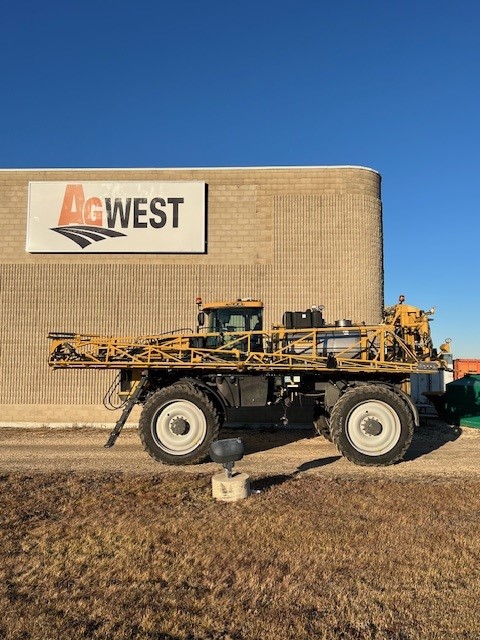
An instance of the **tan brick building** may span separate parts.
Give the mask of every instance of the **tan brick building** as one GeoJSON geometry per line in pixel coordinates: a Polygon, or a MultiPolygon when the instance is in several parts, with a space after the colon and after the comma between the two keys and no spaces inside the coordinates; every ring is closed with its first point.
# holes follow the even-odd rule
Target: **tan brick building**
{"type": "Polygon", "coordinates": [[[51,371],[47,366],[48,331],[71,331],[126,335],[150,334],[194,324],[196,295],[201,295],[205,301],[250,297],[264,300],[266,326],[281,319],[284,310],[302,310],[314,304],[323,304],[328,323],[343,317],[374,324],[381,319],[383,301],[382,227],[379,173],[363,167],[294,167],[288,168],[0,170],[0,317],[0,422],[111,422],[117,419],[100,405],[113,374],[109,372],[81,371],[51,371]],[[29,183],[45,181],[201,181],[206,183],[207,224],[205,254],[147,254],[27,253],[26,238],[29,183]]]}

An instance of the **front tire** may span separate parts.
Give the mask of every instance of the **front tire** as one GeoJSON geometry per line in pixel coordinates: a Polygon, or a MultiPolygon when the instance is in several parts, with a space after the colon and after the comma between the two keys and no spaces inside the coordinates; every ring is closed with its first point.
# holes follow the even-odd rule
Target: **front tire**
{"type": "Polygon", "coordinates": [[[191,385],[185,384],[176,384],[155,392],[145,404],[140,417],[139,426],[140,439],[147,453],[157,461],[169,464],[179,465],[199,463],[207,457],[211,443],[217,438],[220,427],[219,415],[213,404],[203,392],[191,385]]]}
{"type": "Polygon", "coordinates": [[[414,428],[413,416],[407,404],[402,397],[390,388],[383,385],[373,385],[369,384],[352,388],[339,398],[332,410],[330,424],[332,440],[344,457],[356,464],[366,466],[387,466],[401,460],[409,447],[413,436],[414,428]]]}

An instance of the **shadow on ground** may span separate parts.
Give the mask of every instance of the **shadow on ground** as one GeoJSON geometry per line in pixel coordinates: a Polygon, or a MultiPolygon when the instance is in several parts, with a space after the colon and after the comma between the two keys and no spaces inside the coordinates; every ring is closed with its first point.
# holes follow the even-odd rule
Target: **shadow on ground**
{"type": "MultiPolygon", "coordinates": [[[[313,429],[304,424],[300,424],[283,427],[276,425],[254,425],[238,424],[236,425],[227,425],[220,434],[220,438],[233,438],[238,437],[243,440],[245,448],[245,455],[271,450],[280,447],[308,438],[318,438],[313,429]]],[[[416,429],[411,445],[400,465],[405,461],[412,461],[439,449],[447,443],[457,440],[461,434],[461,428],[436,419],[431,419],[416,429]]],[[[292,474],[267,477],[257,480],[255,488],[261,490],[284,482],[295,477],[299,473],[331,464],[343,457],[340,454],[317,459],[304,463],[292,474]]]]}
{"type": "Polygon", "coordinates": [[[461,434],[461,428],[439,420],[431,420],[416,429],[411,445],[404,458],[405,461],[411,461],[421,457],[439,449],[449,442],[456,441],[461,434]]]}
{"type": "Polygon", "coordinates": [[[271,425],[262,425],[264,426],[253,425],[249,427],[244,425],[239,427],[229,426],[222,428],[220,434],[220,438],[242,438],[245,448],[245,455],[247,455],[269,450],[296,442],[306,438],[315,437],[313,427],[306,428],[302,425],[298,427],[278,427],[271,425]]]}
{"type": "Polygon", "coordinates": [[[307,462],[299,466],[296,471],[290,474],[282,474],[271,476],[262,477],[252,482],[252,490],[262,491],[274,486],[280,485],[294,478],[303,472],[328,465],[333,463],[340,459],[340,455],[335,456],[331,456],[307,462]]]}

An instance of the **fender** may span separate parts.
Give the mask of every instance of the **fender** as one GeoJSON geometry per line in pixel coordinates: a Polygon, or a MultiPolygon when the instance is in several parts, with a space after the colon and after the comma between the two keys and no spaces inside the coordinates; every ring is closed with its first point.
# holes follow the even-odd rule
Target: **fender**
{"type": "Polygon", "coordinates": [[[402,390],[396,387],[392,387],[392,390],[402,397],[409,407],[413,416],[414,422],[415,427],[419,427],[420,422],[418,410],[411,397],[402,390]]]}

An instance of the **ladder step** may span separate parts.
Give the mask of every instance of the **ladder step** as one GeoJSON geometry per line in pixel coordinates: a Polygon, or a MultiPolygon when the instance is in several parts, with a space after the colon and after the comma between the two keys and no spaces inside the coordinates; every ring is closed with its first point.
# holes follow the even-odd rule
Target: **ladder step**
{"type": "Polygon", "coordinates": [[[110,434],[104,447],[109,448],[113,447],[121,432],[133,408],[148,382],[148,377],[147,373],[142,373],[142,376],[134,392],[129,396],[121,415],[110,434]]]}

